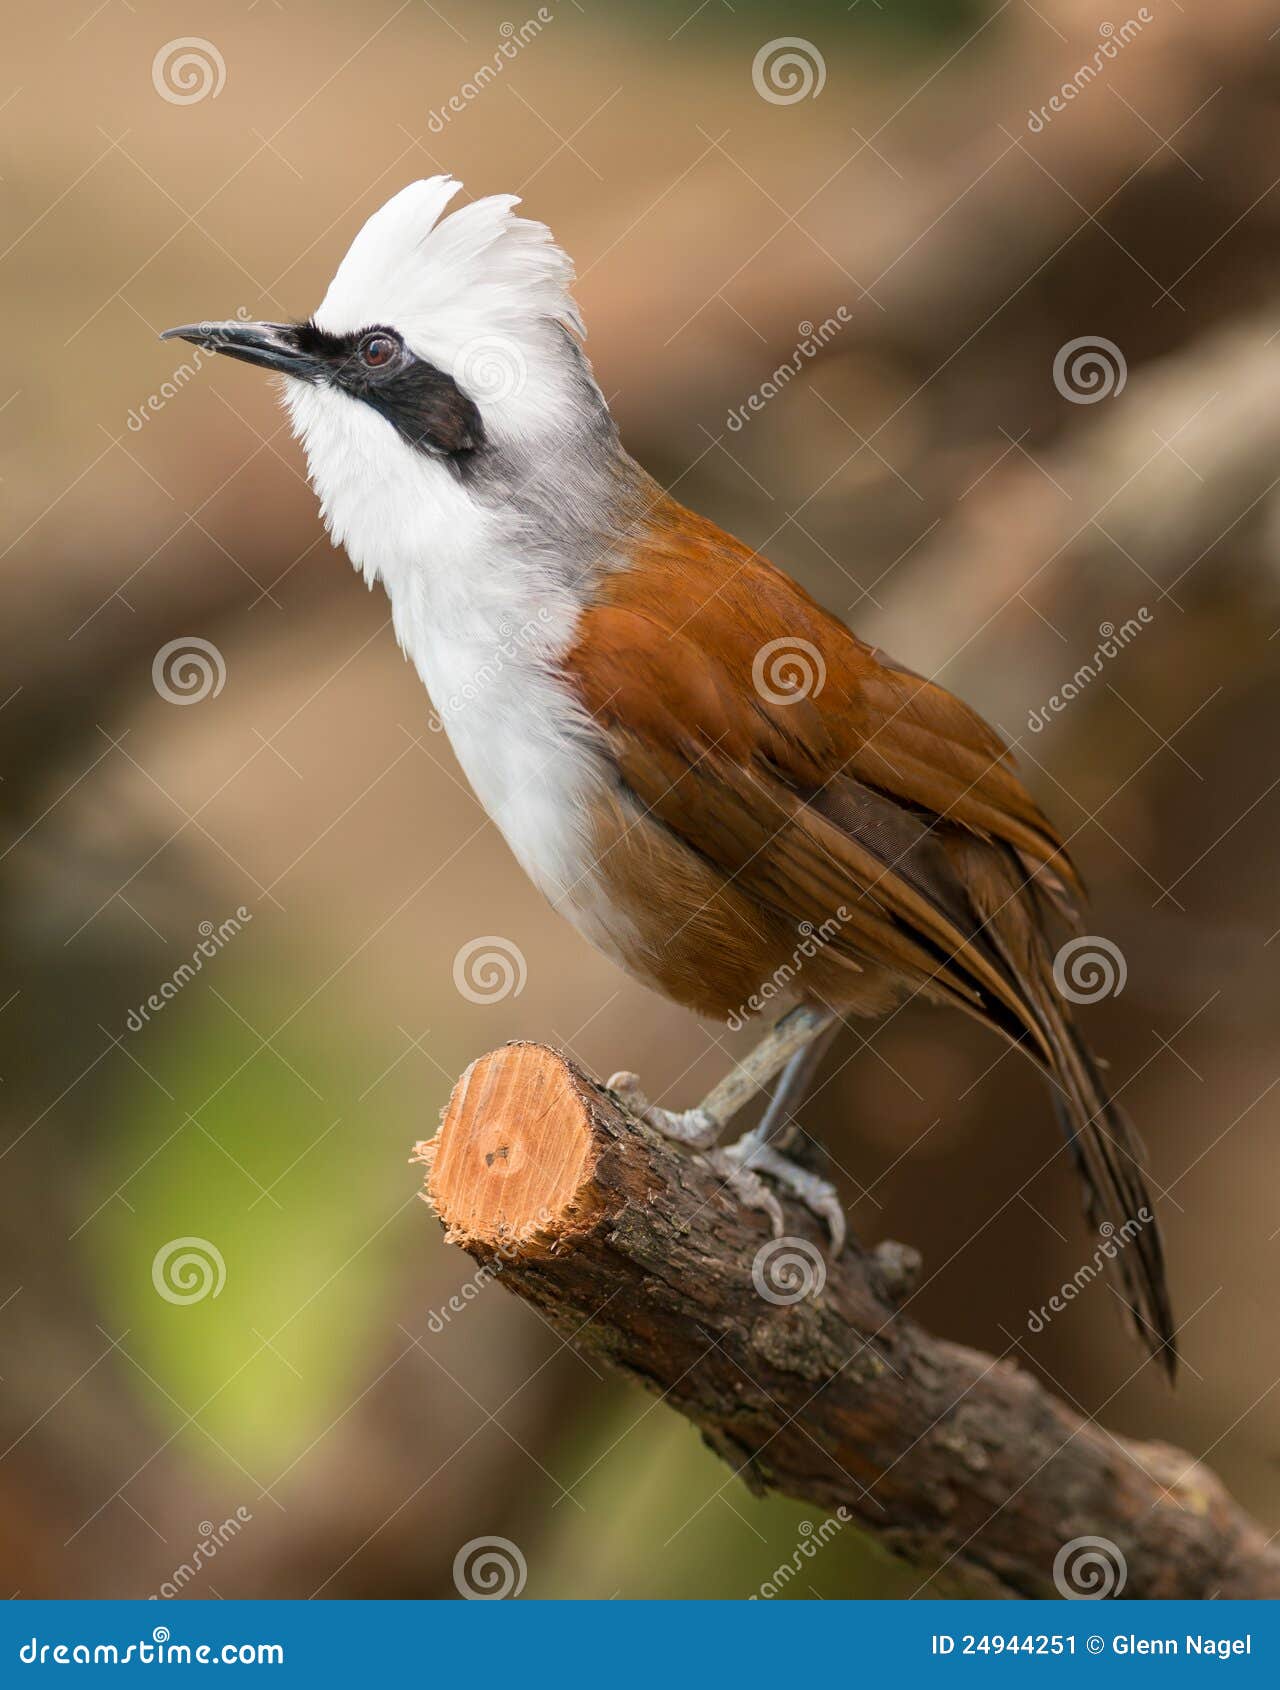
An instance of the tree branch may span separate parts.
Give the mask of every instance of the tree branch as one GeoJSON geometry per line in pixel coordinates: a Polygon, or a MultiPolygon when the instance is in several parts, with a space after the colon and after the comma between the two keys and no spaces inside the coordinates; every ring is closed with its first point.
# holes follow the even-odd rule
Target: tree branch
{"type": "Polygon", "coordinates": [[[1111,1540],[1103,1579],[1125,1567],[1125,1597],[1280,1596],[1280,1556],[1209,1471],[1168,1445],[1121,1440],[1076,1414],[1015,1366],[930,1336],[898,1311],[920,1268],[915,1251],[889,1242],[867,1253],[854,1245],[828,1266],[806,1213],[787,1205],[788,1240],[770,1241],[761,1217],[728,1200],[706,1164],[673,1149],[571,1062],[540,1044],[514,1044],[479,1058],[460,1079],[436,1137],[415,1151],[427,1168],[426,1197],[455,1242],[582,1349],[646,1383],[689,1419],[752,1489],[778,1491],[855,1519],[874,1539],[914,1564],[933,1593],[1009,1597],[1053,1596],[1055,1558],[1081,1536],[1111,1540]]]}

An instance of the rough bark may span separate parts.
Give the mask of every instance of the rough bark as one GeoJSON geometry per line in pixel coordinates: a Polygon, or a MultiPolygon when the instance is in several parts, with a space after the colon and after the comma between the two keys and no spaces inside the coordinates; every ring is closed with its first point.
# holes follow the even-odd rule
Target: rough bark
{"type": "Polygon", "coordinates": [[[541,1045],[516,1043],[478,1059],[459,1080],[437,1136],[415,1152],[428,1169],[425,1195],[455,1242],[579,1346],[660,1392],[755,1491],[775,1490],[833,1511],[843,1507],[874,1539],[914,1564],[932,1593],[1018,1598],[1055,1595],[1055,1560],[1077,1538],[1107,1538],[1100,1562],[1060,1564],[1059,1580],[1114,1582],[1122,1564],[1126,1597],[1280,1596],[1280,1556],[1207,1469],[1168,1445],[1122,1440],[1076,1414],[1016,1366],[931,1336],[899,1311],[920,1267],[915,1251],[891,1242],[865,1252],[854,1244],[828,1265],[807,1214],[787,1205],[788,1239],[773,1243],[759,1215],[739,1208],[704,1163],[672,1148],[567,1059],[541,1045]]]}

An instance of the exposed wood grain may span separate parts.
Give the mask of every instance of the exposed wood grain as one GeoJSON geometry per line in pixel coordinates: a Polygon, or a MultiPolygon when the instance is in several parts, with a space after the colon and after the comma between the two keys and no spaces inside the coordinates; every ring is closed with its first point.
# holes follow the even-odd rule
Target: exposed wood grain
{"type": "Polygon", "coordinates": [[[574,1343],[660,1392],[755,1491],[774,1489],[830,1510],[843,1506],[878,1542],[915,1564],[929,1593],[1031,1597],[1055,1595],[1054,1560],[1077,1537],[1108,1538],[1124,1567],[1128,1597],[1280,1596],[1280,1557],[1209,1470],[1170,1446],[1119,1439],[1051,1397],[1026,1371],[927,1334],[899,1311],[920,1264],[906,1246],[850,1247],[835,1264],[825,1264],[807,1215],[788,1205],[789,1252],[802,1277],[788,1281],[759,1215],[738,1209],[703,1162],[674,1150],[567,1059],[542,1045],[516,1044],[481,1057],[458,1082],[437,1137],[416,1149],[427,1168],[426,1195],[452,1242],[501,1272],[500,1284],[531,1302],[574,1343]]]}

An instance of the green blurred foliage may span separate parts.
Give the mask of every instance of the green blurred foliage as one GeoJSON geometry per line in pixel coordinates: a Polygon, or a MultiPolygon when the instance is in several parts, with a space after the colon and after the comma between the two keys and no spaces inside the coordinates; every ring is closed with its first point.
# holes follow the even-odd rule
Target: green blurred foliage
{"type": "Polygon", "coordinates": [[[632,1391],[621,1400],[615,1416],[593,1437],[577,1437],[556,1463],[562,1470],[582,1473],[569,1498],[558,1503],[547,1538],[530,1557],[529,1597],[745,1599],[775,1585],[778,1599],[910,1597],[922,1576],[882,1551],[852,1526],[839,1525],[824,1513],[777,1496],[759,1498],[704,1444],[695,1428],[665,1405],[632,1391]]]}
{"type": "MultiPolygon", "coordinates": [[[[376,1072],[400,1053],[385,1029],[327,1026],[319,1003],[265,1046],[255,1029],[271,1030],[307,993],[305,985],[270,996],[229,958],[221,962],[217,991],[193,987],[158,1016],[141,1054],[151,1077],[138,1068],[108,1103],[114,1126],[103,1137],[102,1189],[119,1192],[82,1236],[99,1294],[163,1397],[138,1384],[145,1408],[154,1413],[170,1400],[174,1432],[194,1413],[231,1458],[257,1473],[292,1460],[349,1402],[367,1333],[383,1331],[375,1315],[386,1308],[395,1261],[396,1219],[414,1205],[418,1181],[406,1163],[404,1117],[356,1101],[351,1051],[360,1051],[362,1073],[376,1072]],[[181,1237],[208,1240],[226,1264],[222,1291],[188,1303],[167,1301],[152,1281],[157,1252],[181,1237]]],[[[194,1429],[183,1431],[192,1455],[217,1458],[210,1442],[194,1429]]]]}
{"type": "MultiPolygon", "coordinates": [[[[996,9],[980,0],[852,0],[796,0],[781,9],[775,0],[733,0],[732,17],[745,30],[758,34],[763,27],[773,34],[803,34],[807,30],[852,34],[875,33],[879,46],[894,38],[940,38],[969,33],[996,9]]],[[[607,10],[633,23],[669,34],[673,29],[693,37],[694,0],[647,0],[641,7],[623,0],[608,0],[608,5],[595,8],[597,15],[607,10]]],[[[717,23],[731,22],[723,0],[709,0],[719,15],[717,23]]]]}

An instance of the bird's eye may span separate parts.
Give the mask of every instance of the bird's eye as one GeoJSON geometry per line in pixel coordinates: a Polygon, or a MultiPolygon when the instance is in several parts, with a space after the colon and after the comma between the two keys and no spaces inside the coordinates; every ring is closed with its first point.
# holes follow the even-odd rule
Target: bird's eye
{"type": "Polygon", "coordinates": [[[361,344],[360,351],[361,360],[367,367],[376,369],[385,367],[393,361],[397,352],[397,344],[389,335],[375,334],[370,336],[361,344]]]}

